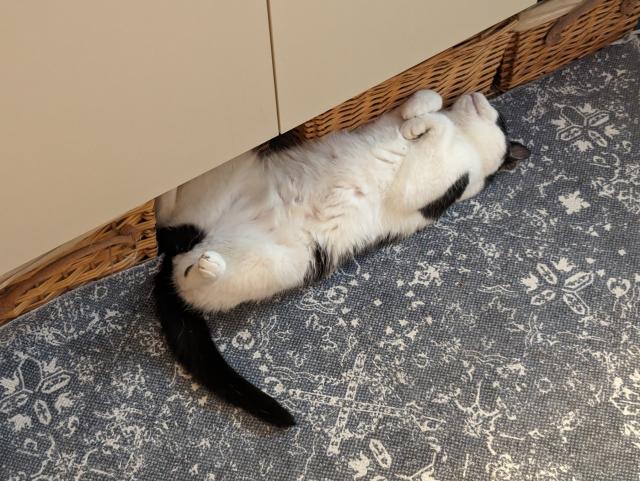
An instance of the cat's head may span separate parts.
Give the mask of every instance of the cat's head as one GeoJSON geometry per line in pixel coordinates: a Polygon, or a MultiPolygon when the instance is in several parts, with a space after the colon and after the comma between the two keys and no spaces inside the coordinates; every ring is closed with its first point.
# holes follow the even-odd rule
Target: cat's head
{"type": "Polygon", "coordinates": [[[512,168],[517,161],[527,159],[530,154],[529,150],[521,144],[509,140],[505,122],[499,112],[491,105],[483,94],[474,92],[460,97],[447,112],[447,116],[458,128],[461,133],[472,143],[482,159],[483,173],[485,177],[492,174],[501,168],[512,168]]]}

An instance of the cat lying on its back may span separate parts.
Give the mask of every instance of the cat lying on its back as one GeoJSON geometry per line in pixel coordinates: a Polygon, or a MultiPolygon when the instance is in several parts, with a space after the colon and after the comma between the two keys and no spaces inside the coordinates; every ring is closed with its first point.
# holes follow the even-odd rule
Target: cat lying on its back
{"type": "Polygon", "coordinates": [[[407,236],[428,225],[453,203],[481,192],[487,181],[504,163],[529,156],[524,146],[508,142],[501,117],[481,93],[462,96],[449,110],[442,110],[442,99],[435,91],[418,91],[403,106],[352,132],[334,133],[318,140],[279,151],[251,151],[165,195],[158,201],[158,247],[165,255],[155,291],[160,320],[172,350],[196,380],[230,402],[277,426],[293,425],[293,417],[274,400],[240,377],[223,359],[211,339],[202,313],[228,310],[243,302],[263,300],[331,273],[345,259],[383,239],[407,236]]]}

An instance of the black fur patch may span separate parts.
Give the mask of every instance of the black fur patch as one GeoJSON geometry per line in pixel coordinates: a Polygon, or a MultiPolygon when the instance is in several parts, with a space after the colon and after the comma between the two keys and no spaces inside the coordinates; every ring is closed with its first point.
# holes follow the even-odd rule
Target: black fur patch
{"type": "Polygon", "coordinates": [[[185,253],[191,250],[206,237],[206,233],[201,229],[194,225],[188,224],[184,224],[173,227],[158,228],[156,232],[156,238],[158,246],[158,253],[170,256],[185,253]]]}
{"type": "Polygon", "coordinates": [[[332,273],[334,266],[327,250],[322,246],[316,242],[313,249],[313,258],[311,261],[305,276],[305,285],[326,277],[332,273]]]}
{"type": "Polygon", "coordinates": [[[382,236],[375,241],[369,249],[379,249],[390,245],[400,240],[402,237],[398,235],[388,234],[382,236]]]}
{"type": "Polygon", "coordinates": [[[371,244],[355,252],[354,255],[364,255],[382,248],[392,244],[402,239],[402,236],[390,234],[386,234],[373,241],[371,244]]]}
{"type": "Polygon", "coordinates": [[[277,136],[254,149],[254,150],[260,158],[264,158],[275,153],[290,149],[303,143],[299,136],[295,130],[291,130],[277,136]]]}
{"type": "Polygon", "coordinates": [[[504,134],[506,139],[507,137],[508,139],[509,134],[507,129],[506,122],[503,116],[499,111],[498,113],[498,118],[496,121],[496,123],[504,134]]]}
{"type": "Polygon", "coordinates": [[[495,172],[485,177],[485,186],[490,185],[488,184],[492,183],[496,176],[498,171],[495,172]]]}
{"type": "Polygon", "coordinates": [[[442,196],[420,209],[421,214],[427,219],[435,219],[442,215],[448,208],[460,198],[466,189],[469,183],[469,174],[465,173],[452,184],[442,196]]]}

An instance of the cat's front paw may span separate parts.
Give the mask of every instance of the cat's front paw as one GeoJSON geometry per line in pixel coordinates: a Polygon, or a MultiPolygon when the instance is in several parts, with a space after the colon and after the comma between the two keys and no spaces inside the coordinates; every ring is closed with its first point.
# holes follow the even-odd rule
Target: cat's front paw
{"type": "Polygon", "coordinates": [[[414,140],[418,138],[424,134],[428,129],[428,123],[422,118],[417,117],[405,121],[400,128],[400,131],[403,137],[408,140],[414,140]]]}
{"type": "Polygon", "coordinates": [[[217,279],[226,271],[226,263],[221,255],[214,251],[207,251],[202,254],[197,263],[197,270],[200,275],[212,281],[217,279]]]}
{"type": "Polygon", "coordinates": [[[436,92],[432,90],[420,90],[413,94],[404,104],[401,108],[400,112],[403,119],[407,120],[425,115],[426,114],[441,110],[443,105],[442,97],[436,92]]]}

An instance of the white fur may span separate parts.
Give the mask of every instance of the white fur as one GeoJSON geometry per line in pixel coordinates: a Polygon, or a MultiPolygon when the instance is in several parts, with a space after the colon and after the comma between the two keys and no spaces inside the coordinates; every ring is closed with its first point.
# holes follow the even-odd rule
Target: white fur
{"type": "Polygon", "coordinates": [[[205,240],[191,251],[174,258],[174,281],[181,296],[189,303],[208,312],[226,310],[246,301],[259,301],[285,290],[301,285],[312,262],[316,243],[325,248],[334,264],[385,235],[406,236],[431,223],[418,210],[443,195],[451,185],[465,173],[469,173],[469,184],[461,199],[473,196],[483,188],[486,176],[498,169],[506,151],[506,139],[496,123],[498,115],[481,93],[462,96],[451,109],[441,112],[442,100],[434,91],[419,91],[398,109],[355,131],[334,133],[316,141],[262,158],[254,152],[247,153],[162,196],[157,220],[162,227],[192,223],[208,233],[205,240]]]}

